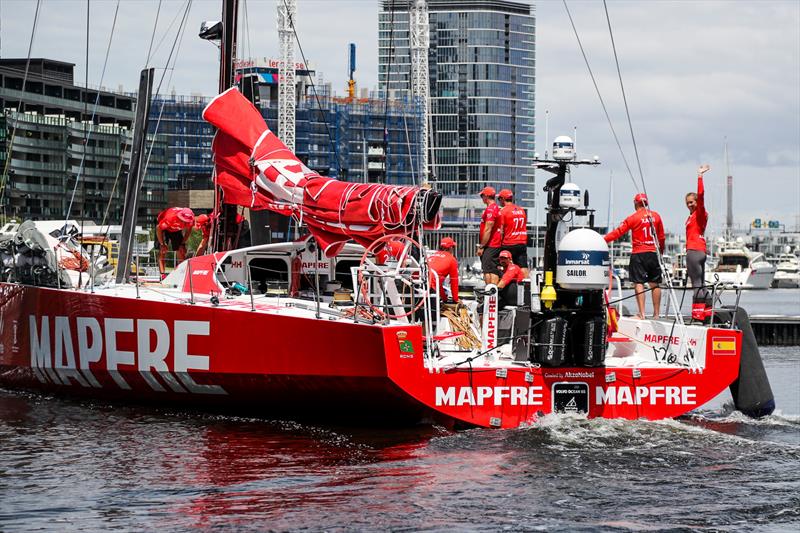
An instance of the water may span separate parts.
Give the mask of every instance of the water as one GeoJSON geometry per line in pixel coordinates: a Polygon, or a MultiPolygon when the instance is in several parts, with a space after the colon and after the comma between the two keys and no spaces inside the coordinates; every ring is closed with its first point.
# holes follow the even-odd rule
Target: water
{"type": "Polygon", "coordinates": [[[684,419],[656,422],[546,417],[533,428],[505,431],[479,429],[455,432],[429,426],[398,430],[350,429],[65,400],[0,390],[0,530],[183,530],[187,529],[375,531],[398,530],[497,530],[612,531],[708,528],[717,531],[798,531],[800,522],[800,347],[762,348],[779,411],[758,422],[730,412],[730,394],[722,394],[703,409],[684,419]]]}

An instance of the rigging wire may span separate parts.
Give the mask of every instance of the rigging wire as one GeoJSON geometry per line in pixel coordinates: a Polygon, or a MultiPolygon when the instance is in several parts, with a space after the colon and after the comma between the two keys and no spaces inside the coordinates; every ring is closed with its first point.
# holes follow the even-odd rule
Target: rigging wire
{"type": "MultiPolygon", "coordinates": [[[[20,120],[15,121],[11,134],[11,140],[9,141],[3,173],[0,182],[0,206],[3,206],[3,214],[5,214],[5,208],[3,203],[8,177],[9,169],[12,157],[14,141],[20,120]]],[[[21,91],[25,92],[29,71],[32,47],[34,42],[39,16],[41,0],[37,0],[35,11],[33,24],[29,43],[25,69],[21,91]]],[[[22,97],[19,103],[19,109],[18,114],[24,114],[25,103],[22,97]]]]}
{"type": "MultiPolygon", "coordinates": [[[[97,89],[95,101],[90,119],[88,124],[84,123],[85,133],[84,147],[78,172],[73,189],[70,201],[67,208],[64,221],[65,225],[69,219],[80,179],[83,172],[88,146],[88,141],[91,136],[90,126],[93,124],[100,98],[100,90],[97,89]]],[[[117,3],[110,33],[99,85],[102,86],[108,62],[111,46],[113,39],[119,8],[120,0],[117,0],[117,3]]],[[[87,44],[86,85],[85,90],[88,97],[88,22],[87,24],[87,44]]],[[[86,107],[89,100],[85,100],[85,114],[88,110],[86,107]]],[[[88,20],[88,9],[87,11],[87,22],[88,20]]]]}
{"type": "Polygon", "coordinates": [[[573,30],[575,36],[577,41],[597,94],[614,139],[617,145],[626,168],[634,186],[635,191],[639,189],[616,132],[607,109],[605,102],[600,91],[595,77],[591,68],[586,54],[578,33],[570,11],[567,4],[566,0],[562,0],[573,30]]]}
{"type": "Polygon", "coordinates": [[[603,0],[603,3],[607,21],[609,33],[613,51],[619,81],[627,119],[640,178],[642,184],[643,192],[647,194],[645,181],[643,173],[637,145],[632,125],[626,94],[622,77],[614,38],[607,6],[606,0],[603,0]]]}
{"type": "MultiPolygon", "coordinates": [[[[617,72],[626,112],[626,116],[634,149],[642,186],[642,191],[647,194],[646,185],[643,174],[634,133],[622,77],[611,24],[606,1],[602,0],[604,6],[617,72]]],[[[673,305],[675,316],[675,322],[672,330],[679,324],[685,333],[685,326],[681,312],[681,307],[677,299],[671,277],[666,268],[666,264],[659,245],[654,246],[661,271],[665,274],[664,279],[668,293],[668,300],[673,305]]],[[[655,243],[657,236],[655,229],[654,218],[650,209],[649,200],[643,203],[648,215],[647,219],[650,227],[652,237],[655,243]]],[[[678,349],[679,354],[683,349],[686,335],[683,333],[678,349]]],[[[693,359],[689,363],[693,370],[698,370],[697,361],[693,359]]],[[[659,313],[658,308],[653,311],[659,313]]]]}
{"type": "Polygon", "coordinates": [[[153,30],[151,37],[147,55],[145,66],[146,69],[149,65],[152,54],[153,45],[157,29],[161,7],[162,5],[162,0],[159,0],[157,11],[155,18],[153,30]]]}
{"type": "MultiPolygon", "coordinates": [[[[338,149],[332,135],[328,121],[325,116],[313,79],[314,78],[309,77],[312,90],[321,117],[325,126],[331,144],[334,150],[334,158],[336,162],[336,166],[339,176],[341,173],[341,167],[339,159],[338,149]]],[[[307,67],[308,63],[301,44],[300,39],[298,34],[286,0],[282,0],[286,8],[289,20],[289,23],[293,33],[303,60],[303,64],[307,67]]]]}
{"type": "MultiPolygon", "coordinates": [[[[174,66],[177,60],[183,35],[184,35],[187,25],[188,16],[191,9],[193,0],[187,0],[182,20],[176,33],[176,36],[169,54],[158,85],[156,89],[156,95],[160,94],[162,85],[167,72],[169,72],[169,77],[167,81],[167,88],[171,82],[174,71],[174,66]],[[172,61],[172,67],[169,66],[172,61]]],[[[155,126],[153,130],[149,148],[143,168],[141,169],[142,175],[146,176],[153,149],[157,136],[166,101],[162,97],[161,102],[161,108],[155,126]]]]}
{"type": "Polygon", "coordinates": [[[150,60],[156,54],[166,38],[170,35],[170,31],[175,23],[178,19],[181,13],[182,8],[180,4],[179,7],[170,23],[165,30],[163,35],[152,51],[152,55],[148,55],[150,60]]]}

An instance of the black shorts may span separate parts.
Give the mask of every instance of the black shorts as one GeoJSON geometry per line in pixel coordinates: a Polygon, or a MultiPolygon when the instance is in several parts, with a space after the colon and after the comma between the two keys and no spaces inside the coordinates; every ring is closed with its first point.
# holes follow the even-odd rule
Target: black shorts
{"type": "Polygon", "coordinates": [[[504,246],[503,249],[509,251],[511,254],[513,263],[521,268],[527,269],[528,265],[527,246],[524,244],[518,244],[516,245],[504,246]]]}
{"type": "Polygon", "coordinates": [[[177,251],[183,246],[183,242],[184,236],[182,231],[169,232],[168,230],[163,232],[165,243],[167,243],[173,251],[177,251]]]}
{"type": "Polygon", "coordinates": [[[662,279],[661,267],[656,252],[645,252],[633,254],[630,257],[629,269],[630,281],[637,284],[652,283],[660,283],[662,279]]]}
{"type": "Polygon", "coordinates": [[[490,248],[488,247],[483,249],[483,252],[481,256],[481,266],[483,274],[492,274],[500,276],[499,263],[499,255],[502,248],[490,248]]]}

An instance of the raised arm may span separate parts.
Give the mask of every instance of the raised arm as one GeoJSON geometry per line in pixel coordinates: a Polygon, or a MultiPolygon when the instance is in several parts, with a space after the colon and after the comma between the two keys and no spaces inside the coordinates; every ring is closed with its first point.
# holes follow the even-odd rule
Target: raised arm
{"type": "Polygon", "coordinates": [[[612,242],[618,239],[623,235],[627,233],[630,229],[629,221],[627,217],[618,227],[603,237],[607,243],[612,242]]]}
{"type": "Polygon", "coordinates": [[[708,219],[708,214],[704,205],[704,189],[703,174],[711,168],[706,164],[699,167],[698,172],[697,194],[696,199],[697,221],[704,232],[708,219]]]}

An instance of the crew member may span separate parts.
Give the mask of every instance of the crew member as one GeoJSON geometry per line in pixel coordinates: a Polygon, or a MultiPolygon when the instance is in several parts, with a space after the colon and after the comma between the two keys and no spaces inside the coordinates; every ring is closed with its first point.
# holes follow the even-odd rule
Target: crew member
{"type": "Polygon", "coordinates": [[[708,220],[708,214],[704,205],[704,191],[703,174],[710,169],[710,165],[703,165],[698,168],[697,187],[697,192],[689,192],[685,197],[685,202],[690,214],[686,221],[686,262],[687,274],[693,288],[692,319],[703,321],[707,315],[707,292],[704,287],[705,281],[706,241],[704,235],[708,220]]]}
{"type": "Polygon", "coordinates": [[[445,278],[449,277],[452,298],[453,302],[458,302],[459,296],[458,263],[451,251],[456,247],[456,243],[451,237],[445,237],[441,239],[438,250],[429,255],[428,260],[428,266],[431,272],[429,275],[429,284],[433,290],[439,290],[441,300],[446,300],[446,293],[444,287],[445,278]],[[437,277],[438,275],[438,288],[437,285],[437,277]],[[436,277],[432,274],[436,272],[436,277]]]}
{"type": "Polygon", "coordinates": [[[645,305],[644,284],[647,283],[652,291],[654,318],[659,318],[660,308],[661,292],[659,285],[662,279],[661,266],[656,249],[656,245],[663,254],[665,241],[662,219],[658,213],[648,209],[648,200],[646,194],[640,193],[634,197],[634,204],[636,211],[625,219],[619,227],[605,235],[605,241],[609,243],[616,240],[630,231],[632,235],[632,251],[629,267],[630,278],[635,286],[636,298],[638,309],[638,319],[645,319],[645,305]]]}
{"type": "MultiPolygon", "coordinates": [[[[384,243],[384,245],[375,255],[375,262],[379,265],[384,265],[389,260],[399,260],[405,248],[406,244],[403,240],[391,239],[384,243]]],[[[410,245],[406,256],[409,256],[413,253],[410,245]]]]}
{"type": "Polygon", "coordinates": [[[514,264],[520,267],[524,276],[528,277],[529,273],[527,251],[527,215],[525,210],[513,203],[513,192],[508,189],[502,189],[498,196],[504,204],[500,212],[500,230],[502,234],[502,249],[510,252],[514,264]]]}
{"type": "Polygon", "coordinates": [[[207,251],[210,236],[212,221],[210,215],[202,214],[195,218],[195,227],[201,231],[202,237],[200,242],[195,252],[195,256],[201,256],[207,251]]]}
{"type": "Polygon", "coordinates": [[[165,260],[168,249],[167,243],[168,241],[173,251],[177,251],[179,263],[186,258],[186,243],[188,240],[194,224],[194,214],[190,208],[172,207],[164,210],[158,215],[157,220],[156,236],[160,246],[159,253],[159,267],[162,278],[165,276],[165,260]]]}
{"type": "Polygon", "coordinates": [[[499,255],[499,260],[500,268],[503,274],[497,285],[499,293],[499,308],[503,308],[507,305],[517,305],[517,284],[525,280],[527,277],[523,272],[522,268],[514,263],[511,252],[507,250],[502,250],[499,255]]]}
{"type": "Polygon", "coordinates": [[[499,231],[499,217],[500,209],[496,202],[496,190],[488,185],[480,192],[480,196],[486,207],[482,215],[479,233],[479,241],[477,254],[481,259],[481,265],[485,283],[497,284],[499,280],[498,257],[501,248],[502,236],[499,231]]]}

